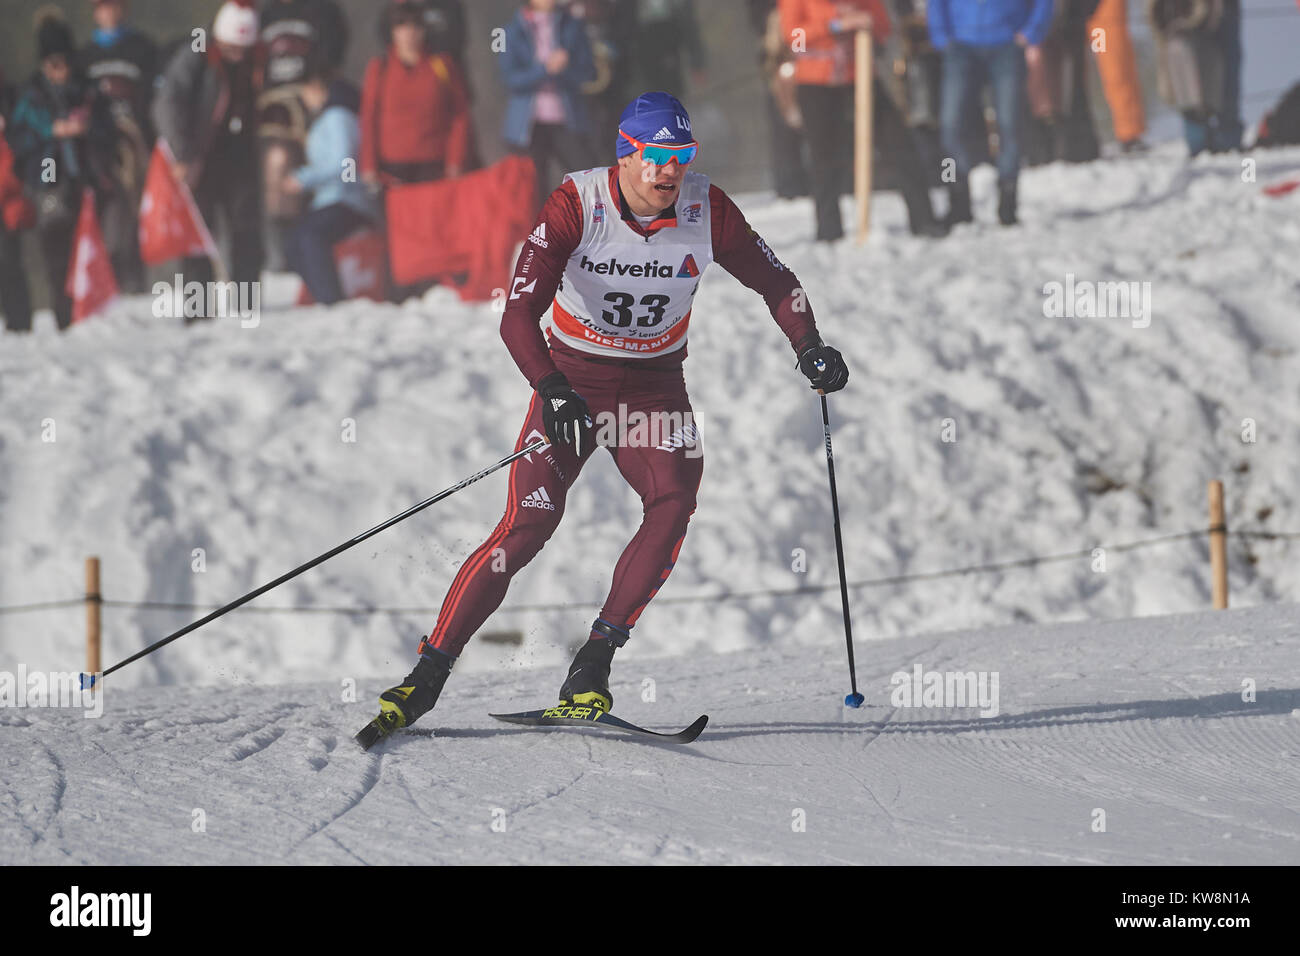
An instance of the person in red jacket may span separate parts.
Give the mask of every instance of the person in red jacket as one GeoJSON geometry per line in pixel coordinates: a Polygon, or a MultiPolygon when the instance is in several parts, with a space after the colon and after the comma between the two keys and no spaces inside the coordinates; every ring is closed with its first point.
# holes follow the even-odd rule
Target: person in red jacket
{"type": "Polygon", "coordinates": [[[362,140],[360,170],[364,180],[376,186],[423,182],[459,175],[465,169],[470,143],[470,116],[463,78],[452,56],[427,52],[426,24],[421,4],[393,2],[386,12],[390,45],[386,53],[370,61],[364,77],[361,113],[362,140]]]}
{"type": "Polygon", "coordinates": [[[598,446],[606,446],[620,472],[643,499],[643,522],[614,568],[611,590],[560,690],[561,703],[610,710],[613,701],[608,682],[612,658],[672,570],[681,549],[702,473],[699,436],[683,377],[687,330],[701,275],[713,261],[763,297],[813,388],[829,393],[845,387],[849,372],[839,352],[822,343],[804,290],[726,194],[701,173],[687,170],[699,151],[685,107],[667,92],[639,95],[620,116],[615,165],[571,173],[549,196],[517,261],[501,326],[502,339],[535,393],[518,436],[516,451],[543,439],[550,444],[511,465],[506,513],[490,537],[460,566],[431,634],[421,641],[416,666],[403,682],[381,694],[379,724],[388,732],[411,723],[433,707],[459,653],[504,597],[511,578],[536,555],[560,523],[569,490],[598,446]],[[538,324],[549,312],[549,342],[538,324]]]}
{"type": "MultiPolygon", "coordinates": [[[[460,175],[469,165],[472,139],[469,103],[460,68],[449,54],[429,52],[425,7],[417,2],[391,2],[384,14],[390,43],[387,52],[371,60],[364,76],[360,120],[361,139],[360,172],[363,181],[376,193],[393,186],[429,182],[460,175]]],[[[404,287],[392,277],[391,259],[387,277],[388,297],[393,302],[421,292],[425,284],[404,287]]],[[[404,239],[401,235],[389,233],[389,250],[404,239]]]]}

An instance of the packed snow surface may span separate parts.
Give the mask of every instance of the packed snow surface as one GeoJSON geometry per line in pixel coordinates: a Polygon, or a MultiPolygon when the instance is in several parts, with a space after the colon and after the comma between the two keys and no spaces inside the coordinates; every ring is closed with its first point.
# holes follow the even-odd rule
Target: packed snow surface
{"type": "Polygon", "coordinates": [[[613,687],[616,714],[657,728],[676,730],[706,710],[711,724],[695,744],[669,747],[585,730],[533,730],[499,723],[487,715],[552,701],[562,673],[556,668],[454,676],[438,707],[415,727],[363,753],[350,737],[371,715],[380,682],[361,682],[357,702],[343,703],[342,681],[272,687],[105,689],[103,717],[51,710],[0,711],[0,863],[559,863],[606,866],[623,863],[1300,863],[1300,628],[1293,605],[1122,621],[1023,626],[873,641],[858,656],[865,707],[852,711],[841,704],[847,681],[832,641],[819,653],[787,647],[618,661],[613,687]],[[996,709],[894,707],[892,677],[922,671],[998,674],[996,709]]]}

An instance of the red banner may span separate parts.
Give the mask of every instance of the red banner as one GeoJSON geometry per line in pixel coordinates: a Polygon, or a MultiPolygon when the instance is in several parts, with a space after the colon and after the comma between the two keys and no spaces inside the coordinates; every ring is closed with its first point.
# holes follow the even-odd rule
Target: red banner
{"type": "Polygon", "coordinates": [[[87,187],[84,191],[70,263],[65,282],[65,292],[73,301],[72,323],[76,324],[104,309],[118,296],[119,290],[97,217],[93,191],[87,187]]]}
{"type": "Polygon", "coordinates": [[[491,301],[494,290],[508,288],[516,247],[526,239],[535,217],[535,171],[531,158],[510,156],[489,167],[453,179],[391,187],[386,194],[388,246],[392,275],[398,285],[409,285],[433,279],[455,287],[464,301],[491,301]]]}
{"type": "Polygon", "coordinates": [[[146,265],[155,265],[174,259],[195,256],[218,257],[216,247],[187,186],[177,181],[172,171],[173,157],[165,141],[159,138],[150,162],[139,214],[139,234],[141,258],[146,265]]]}

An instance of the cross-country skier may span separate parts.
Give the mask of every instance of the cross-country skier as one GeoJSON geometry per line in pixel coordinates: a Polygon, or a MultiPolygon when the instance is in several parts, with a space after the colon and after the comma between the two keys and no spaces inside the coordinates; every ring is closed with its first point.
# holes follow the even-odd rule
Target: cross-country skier
{"type": "Polygon", "coordinates": [[[547,200],[519,257],[500,334],[535,393],[515,451],[544,437],[551,444],[510,466],[507,510],[492,535],[463,563],[444,601],[433,633],[420,642],[418,663],[400,684],[380,694],[381,719],[388,715],[391,729],[409,725],[433,707],[462,648],[504,599],[511,577],[533,558],[559,525],[569,490],[605,430],[595,426],[624,410],[629,420],[639,412],[684,426],[675,434],[655,435],[648,441],[634,428],[607,446],[621,474],[641,496],[645,513],[640,527],[615,566],[610,594],[559,691],[560,703],[610,710],[609,674],[612,658],[674,566],[691,516],[702,471],[682,369],[693,299],[703,271],[715,261],[765,300],[814,389],[830,392],[844,388],[849,374],[839,351],[822,344],[800,283],[751,228],[732,200],[703,174],[687,171],[699,153],[685,107],[667,92],[649,92],[635,98],[620,117],[616,165],[569,174],[547,200]],[[550,310],[549,343],[538,322],[550,310]]]}

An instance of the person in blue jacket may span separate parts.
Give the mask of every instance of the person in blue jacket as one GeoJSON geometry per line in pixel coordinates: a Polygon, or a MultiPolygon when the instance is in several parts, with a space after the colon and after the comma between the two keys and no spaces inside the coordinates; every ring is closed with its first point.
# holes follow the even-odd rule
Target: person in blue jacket
{"type": "Polygon", "coordinates": [[[498,60],[508,92],[504,129],[505,143],[516,152],[532,155],[538,174],[538,206],[544,201],[565,173],[591,166],[590,122],[581,86],[595,78],[594,56],[583,23],[558,6],[557,0],[529,0],[505,29],[504,49],[498,60]]]}
{"type": "Polygon", "coordinates": [[[306,144],[306,164],[295,171],[285,184],[290,191],[311,191],[312,197],[309,209],[300,218],[289,237],[286,254],[289,264],[302,278],[315,301],[326,306],[344,298],[332,247],[354,232],[375,223],[379,214],[377,203],[358,176],[356,166],[360,150],[361,133],[358,118],[360,95],[356,88],[344,79],[332,77],[328,66],[310,67],[301,88],[301,98],[315,117],[309,129],[306,144]]]}
{"type": "Polygon", "coordinates": [[[971,162],[962,137],[963,117],[968,115],[987,80],[991,86],[999,134],[998,168],[999,220],[1004,226],[1016,223],[1017,185],[1020,163],[1020,124],[1025,94],[1026,62],[1042,57],[1039,47],[1048,33],[1054,10],[1053,0],[928,0],[927,16],[932,45],[944,54],[940,127],[944,153],[955,162],[955,180],[950,185],[949,224],[972,221],[968,178],[971,162]]]}

